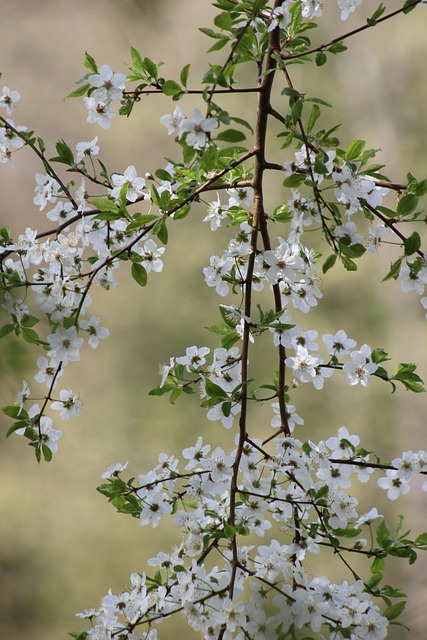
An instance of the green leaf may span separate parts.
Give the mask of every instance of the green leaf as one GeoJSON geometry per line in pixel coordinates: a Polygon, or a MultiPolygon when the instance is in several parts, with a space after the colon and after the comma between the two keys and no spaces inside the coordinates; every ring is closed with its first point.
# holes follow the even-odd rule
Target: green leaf
{"type": "Polygon", "coordinates": [[[134,280],[141,286],[145,286],[147,283],[147,273],[144,267],[139,263],[133,262],[131,269],[131,274],[134,280]]]}
{"type": "Polygon", "coordinates": [[[298,121],[301,117],[303,106],[303,100],[299,99],[293,103],[291,109],[291,116],[294,122],[298,121]]]}
{"type": "Polygon", "coordinates": [[[370,26],[374,26],[379,18],[382,16],[385,11],[385,6],[381,3],[372,16],[367,21],[370,26]]]}
{"type": "Polygon", "coordinates": [[[405,255],[409,256],[415,253],[420,250],[421,244],[421,240],[420,236],[417,232],[413,232],[409,237],[405,239],[404,243],[405,255]]]}
{"type": "Polygon", "coordinates": [[[402,258],[400,258],[392,264],[390,269],[386,276],[384,277],[382,281],[386,281],[390,279],[396,279],[399,275],[400,270],[402,261],[402,258]]]}
{"type": "Polygon", "coordinates": [[[36,325],[39,321],[40,320],[36,317],[31,315],[27,315],[24,320],[22,320],[20,324],[21,324],[22,327],[32,327],[36,325]]]}
{"type": "Polygon", "coordinates": [[[383,549],[387,549],[391,542],[390,532],[384,520],[378,527],[376,531],[376,539],[379,546],[383,549]]]}
{"type": "Polygon", "coordinates": [[[188,76],[189,74],[190,64],[186,64],[181,71],[180,76],[180,80],[182,84],[186,89],[187,87],[188,76]]]}
{"type": "Polygon", "coordinates": [[[320,107],[316,104],[313,104],[312,108],[311,109],[307,123],[307,133],[311,132],[315,124],[321,113],[320,107]]]}
{"type": "Polygon", "coordinates": [[[340,537],[351,538],[355,537],[359,535],[361,531],[361,529],[357,529],[350,527],[346,527],[348,528],[342,528],[334,529],[333,532],[334,536],[340,537]]]}
{"type": "Polygon", "coordinates": [[[206,173],[211,172],[215,167],[217,162],[218,156],[218,151],[215,145],[210,145],[204,150],[200,160],[200,165],[202,170],[206,173]]]}
{"type": "Polygon", "coordinates": [[[22,420],[28,419],[28,414],[26,410],[18,406],[14,405],[11,405],[7,406],[2,406],[1,409],[4,414],[9,417],[13,419],[17,419],[18,417],[22,420]]]}
{"type": "Polygon", "coordinates": [[[228,398],[227,394],[224,389],[218,385],[214,383],[208,378],[206,378],[205,386],[207,395],[213,398],[218,398],[218,401],[222,399],[226,399],[228,398]]]}
{"type": "Polygon", "coordinates": [[[295,89],[290,87],[286,87],[281,91],[281,95],[286,95],[286,96],[298,98],[299,97],[302,95],[300,92],[295,89]]]}
{"type": "Polygon", "coordinates": [[[398,216],[404,216],[409,214],[413,212],[416,208],[418,203],[418,199],[416,195],[412,193],[407,193],[400,198],[396,208],[396,212],[398,216]]]}
{"type": "Polygon", "coordinates": [[[350,144],[346,152],[345,157],[346,162],[352,162],[356,160],[361,154],[364,148],[366,141],[359,139],[357,139],[350,144]]]}
{"type": "Polygon", "coordinates": [[[13,332],[14,329],[14,325],[12,324],[5,324],[0,330],[0,339],[4,337],[10,333],[13,332]]]}
{"type": "Polygon", "coordinates": [[[155,80],[157,80],[158,76],[158,68],[163,65],[162,61],[157,64],[147,57],[145,57],[143,61],[143,64],[149,76],[155,80]]]}
{"type": "Polygon", "coordinates": [[[292,188],[300,186],[306,179],[307,177],[305,173],[295,173],[284,179],[283,186],[287,188],[292,188]]]}
{"type": "Polygon", "coordinates": [[[324,274],[329,270],[335,265],[337,259],[337,255],[336,254],[332,254],[327,257],[322,266],[322,271],[324,274]]]}
{"type": "Polygon", "coordinates": [[[135,68],[137,68],[141,70],[143,69],[143,62],[141,53],[135,48],[131,45],[131,52],[132,62],[135,68]]]}
{"type": "Polygon", "coordinates": [[[158,216],[154,214],[145,214],[137,213],[133,218],[132,222],[127,226],[126,230],[130,232],[136,229],[140,229],[140,228],[156,219],[158,216]]]}
{"type": "Polygon", "coordinates": [[[405,601],[401,601],[387,608],[383,615],[389,620],[393,620],[399,617],[405,609],[406,603],[405,601]]]}
{"type": "Polygon", "coordinates": [[[229,37],[221,37],[223,38],[217,40],[217,42],[210,47],[208,51],[209,52],[217,51],[222,49],[223,48],[227,45],[229,41],[229,37]]]}
{"type": "Polygon", "coordinates": [[[380,572],[375,572],[365,583],[367,589],[371,590],[375,589],[382,580],[384,575],[380,572]]]}
{"type": "Polygon", "coordinates": [[[168,80],[163,83],[161,87],[163,93],[168,96],[173,96],[182,95],[183,91],[182,87],[176,82],[172,80],[168,80]]]}
{"type": "Polygon", "coordinates": [[[182,391],[180,388],[175,388],[172,392],[169,398],[169,403],[173,405],[180,395],[181,395],[182,391]]]}
{"type": "Polygon", "coordinates": [[[7,439],[11,435],[16,431],[20,429],[26,429],[25,434],[28,438],[28,434],[32,432],[33,432],[34,435],[36,433],[32,430],[30,428],[27,435],[27,430],[29,426],[28,422],[24,420],[20,420],[9,427],[8,431],[7,431],[6,435],[7,439]]]}
{"type": "Polygon", "coordinates": [[[53,455],[51,450],[46,444],[42,444],[42,448],[44,460],[49,463],[52,459],[53,455]]]}
{"type": "Polygon", "coordinates": [[[227,538],[231,540],[234,538],[236,533],[236,529],[226,522],[224,522],[224,532],[227,538]]]}
{"type": "Polygon", "coordinates": [[[220,141],[233,143],[240,142],[246,139],[246,137],[243,132],[233,129],[229,129],[219,133],[216,137],[216,140],[220,141]]]}
{"type": "Polygon", "coordinates": [[[427,193],[427,179],[422,180],[418,182],[412,175],[412,180],[409,180],[407,190],[407,192],[416,195],[417,197],[421,197],[427,193]]]}
{"type": "Polygon", "coordinates": [[[342,263],[344,267],[347,271],[357,271],[357,264],[350,258],[346,256],[341,254],[340,258],[342,263]]]}
{"type": "Polygon", "coordinates": [[[39,344],[42,342],[39,337],[37,333],[33,329],[22,327],[21,331],[23,337],[26,342],[33,344],[39,344]]]}
{"type": "Polygon", "coordinates": [[[414,0],[406,0],[404,6],[404,8],[403,13],[406,14],[412,11],[418,5],[414,3],[414,0]]]}
{"type": "Polygon", "coordinates": [[[85,54],[84,65],[87,69],[95,74],[99,73],[98,72],[98,68],[94,59],[86,50],[85,54]]]}
{"type": "Polygon", "coordinates": [[[152,234],[157,236],[162,243],[166,245],[168,241],[168,233],[166,223],[166,221],[164,217],[158,219],[154,225],[152,230],[152,234]]]}
{"type": "Polygon", "coordinates": [[[328,52],[329,52],[335,55],[335,54],[343,52],[347,50],[347,46],[342,43],[344,42],[340,41],[335,43],[328,47],[328,52]]]}
{"type": "Polygon", "coordinates": [[[421,393],[425,391],[422,380],[419,375],[415,373],[416,368],[416,364],[412,363],[399,363],[397,373],[393,376],[392,380],[396,380],[400,382],[404,385],[406,389],[412,391],[416,393],[421,393]]]}
{"type": "Polygon", "coordinates": [[[396,212],[391,209],[388,208],[383,206],[376,206],[377,210],[389,217],[393,219],[396,217],[396,212]]]}
{"type": "Polygon", "coordinates": [[[357,243],[352,245],[348,245],[340,240],[339,245],[342,254],[350,258],[359,258],[364,254],[366,250],[363,245],[357,243]]]}
{"type": "Polygon", "coordinates": [[[89,204],[97,209],[102,212],[118,212],[118,206],[116,202],[106,197],[97,197],[90,199],[89,204]]]}
{"type": "Polygon", "coordinates": [[[90,88],[92,86],[88,83],[86,83],[81,86],[69,94],[67,95],[65,99],[77,97],[81,97],[81,96],[85,95],[90,88]]]}
{"type": "Polygon", "coordinates": [[[325,52],[321,51],[317,53],[315,57],[315,62],[318,67],[323,66],[327,61],[327,56],[325,52]]]}
{"type": "Polygon", "coordinates": [[[385,561],[384,558],[376,557],[372,563],[371,568],[371,572],[374,574],[378,573],[382,573],[383,570],[385,565],[385,561]]]}
{"type": "Polygon", "coordinates": [[[73,167],[75,163],[74,159],[74,155],[72,151],[69,147],[64,140],[59,140],[56,144],[56,149],[59,156],[50,160],[52,161],[61,162],[65,164],[73,167]]]}
{"type": "Polygon", "coordinates": [[[425,546],[427,545],[427,531],[426,533],[419,534],[415,540],[416,547],[425,546]]]}

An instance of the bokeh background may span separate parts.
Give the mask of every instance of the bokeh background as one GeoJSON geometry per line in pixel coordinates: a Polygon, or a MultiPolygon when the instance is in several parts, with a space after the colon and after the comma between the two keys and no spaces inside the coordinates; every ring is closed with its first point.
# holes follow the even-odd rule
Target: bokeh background
{"type": "MultiPolygon", "coordinates": [[[[81,362],[69,367],[62,380],[80,394],[85,406],[81,418],[64,424],[59,451],[52,463],[37,465],[32,452],[18,436],[0,442],[0,638],[11,640],[61,640],[67,631],[85,628],[74,612],[95,605],[107,590],[121,591],[132,571],[146,570],[146,559],[172,543],[167,524],[155,530],[140,527],[137,521],[118,514],[95,489],[108,463],[129,460],[130,476],[150,469],[160,451],[177,454],[200,434],[208,441],[230,447],[233,435],[208,422],[194,398],[185,398],[172,408],[166,400],[146,395],[158,382],[158,365],[192,344],[216,346],[215,339],[204,327],[218,321],[217,296],[203,284],[202,270],[211,255],[220,252],[230,233],[226,229],[212,236],[201,222],[206,209],[199,205],[187,219],[171,227],[163,274],[153,274],[146,289],[141,289],[122,271],[119,287],[108,294],[97,290],[91,311],[101,316],[112,334],[96,351],[87,349],[81,362]]],[[[15,124],[25,124],[43,138],[53,156],[56,139],[64,138],[70,146],[98,135],[102,156],[110,171],[120,172],[133,163],[140,175],[165,165],[164,157],[174,155],[173,143],[157,120],[174,107],[165,96],[144,97],[129,120],[116,116],[108,133],[86,123],[86,113],[81,99],[63,101],[82,69],[85,49],[101,64],[108,63],[117,71],[125,72],[131,44],[152,59],[165,61],[164,76],[172,79],[187,62],[191,62],[190,86],[196,86],[207,65],[206,49],[212,44],[196,27],[208,26],[216,11],[207,0],[73,0],[2,0],[0,24],[0,67],[2,83],[21,92],[22,101],[14,116],[15,124]]],[[[425,75],[427,12],[420,9],[349,40],[348,51],[321,68],[293,67],[294,86],[333,103],[335,108],[324,115],[325,126],[340,123],[343,146],[358,136],[367,140],[367,147],[381,147],[378,158],[387,164],[387,176],[402,182],[408,169],[420,178],[427,176],[425,114],[427,107],[425,75]]],[[[323,282],[324,299],[318,309],[301,321],[304,327],[332,333],[342,327],[356,340],[387,349],[395,360],[419,361],[421,375],[427,380],[427,351],[424,316],[417,295],[402,295],[398,283],[379,284],[394,256],[392,250],[380,260],[369,255],[356,274],[346,274],[337,266],[323,282]]],[[[352,433],[363,433],[364,447],[381,449],[385,459],[407,449],[426,448],[426,396],[406,393],[402,388],[394,395],[376,380],[369,389],[348,389],[338,376],[327,382],[326,394],[303,388],[293,399],[306,423],[298,436],[315,440],[333,433],[344,423],[352,433]]],[[[15,168],[3,164],[0,171],[0,219],[17,233],[28,227],[47,229],[45,217],[32,203],[35,172],[41,170],[29,150],[15,156],[15,168]]],[[[395,628],[390,637],[426,638],[427,560],[421,556],[415,568],[397,562],[388,582],[400,585],[411,597],[404,621],[412,631],[395,628]]],[[[0,356],[0,404],[10,404],[25,377],[31,385],[36,354],[12,337],[2,341],[0,356]]],[[[405,500],[389,505],[371,484],[369,499],[379,496],[381,510],[396,520],[398,513],[406,515],[415,535],[426,528],[426,496],[417,484],[405,500]]],[[[353,19],[341,24],[334,1],[328,0],[320,30],[312,37],[319,43],[361,24],[376,8],[378,3],[366,0],[353,19]]],[[[177,621],[158,629],[162,638],[193,638],[177,621]]],[[[257,413],[258,435],[268,434],[270,415],[262,406],[257,413]]],[[[269,374],[269,362],[260,350],[251,357],[260,375],[269,374]]],[[[252,119],[254,102],[247,98],[230,110],[252,119]]],[[[271,202],[277,204],[287,197],[279,183],[271,189],[271,202]]],[[[195,97],[185,97],[182,105],[188,113],[199,104],[195,97]]],[[[336,579],[352,579],[348,573],[337,567],[336,579]]],[[[397,8],[403,0],[386,2],[389,10],[397,8]]],[[[3,419],[1,434],[8,428],[3,419]]]]}

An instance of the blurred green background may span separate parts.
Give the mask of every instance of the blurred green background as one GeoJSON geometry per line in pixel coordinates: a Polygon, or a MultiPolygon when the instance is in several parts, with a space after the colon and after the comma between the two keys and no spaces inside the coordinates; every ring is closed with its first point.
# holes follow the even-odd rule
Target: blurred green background
{"type": "MultiPolygon", "coordinates": [[[[205,440],[231,447],[234,435],[207,421],[195,398],[185,398],[172,408],[166,400],[146,395],[158,382],[158,365],[192,344],[216,346],[215,337],[203,328],[218,321],[218,296],[203,284],[202,270],[211,255],[219,253],[230,234],[227,229],[212,236],[201,222],[206,209],[199,205],[185,221],[170,227],[170,241],[165,253],[163,274],[153,274],[146,289],[140,289],[122,269],[119,287],[108,293],[97,290],[91,312],[101,316],[112,335],[95,351],[87,349],[81,362],[69,367],[62,381],[81,394],[85,409],[80,419],[59,425],[64,430],[58,453],[51,464],[36,464],[33,454],[18,436],[1,442],[0,458],[0,638],[11,640],[60,640],[70,631],[85,628],[74,613],[97,604],[106,590],[121,591],[131,572],[146,570],[146,559],[171,543],[167,524],[154,530],[140,527],[137,521],[117,514],[95,490],[108,463],[129,460],[129,475],[147,471],[161,451],[177,454],[201,433],[205,440]]],[[[174,107],[165,96],[144,97],[129,120],[116,116],[108,133],[87,123],[82,100],[63,100],[82,71],[85,49],[101,64],[108,63],[117,71],[125,72],[131,44],[152,59],[166,61],[164,76],[172,79],[187,62],[191,62],[190,86],[195,86],[206,66],[208,41],[196,27],[209,25],[216,11],[207,0],[91,0],[37,0],[2,0],[0,27],[0,68],[3,84],[20,91],[23,98],[13,117],[16,124],[25,124],[43,138],[54,156],[54,142],[63,137],[71,147],[98,134],[102,156],[110,172],[121,172],[132,163],[141,175],[164,165],[163,157],[176,154],[172,142],[157,120],[174,107]]],[[[332,102],[335,108],[325,115],[325,126],[342,122],[341,139],[344,146],[358,136],[367,140],[367,147],[380,147],[379,160],[387,163],[387,176],[401,182],[409,169],[419,178],[427,176],[425,116],[427,105],[425,75],[427,11],[420,9],[348,41],[349,50],[324,67],[293,67],[294,86],[332,102]]],[[[395,281],[379,286],[394,255],[392,251],[380,260],[368,255],[357,273],[347,274],[337,267],[324,280],[321,307],[299,320],[303,327],[333,333],[342,327],[356,340],[389,350],[394,360],[419,361],[421,375],[427,380],[427,351],[424,316],[417,295],[403,295],[395,281]]],[[[352,433],[363,433],[363,446],[383,451],[384,458],[397,456],[401,450],[426,448],[426,397],[400,391],[391,397],[388,388],[375,380],[369,389],[349,389],[338,375],[327,382],[325,394],[304,388],[292,397],[306,423],[298,437],[316,440],[334,433],[344,423],[352,433]]],[[[42,170],[28,150],[15,155],[15,168],[4,164],[0,169],[0,224],[11,224],[14,235],[29,226],[43,231],[49,223],[32,203],[35,171],[42,170]]],[[[427,585],[425,557],[409,570],[402,560],[389,582],[400,585],[411,597],[404,621],[412,628],[409,635],[397,628],[390,637],[425,638],[427,585]]],[[[25,377],[33,389],[35,353],[13,338],[1,341],[1,404],[10,404],[25,377]]],[[[416,534],[426,528],[426,495],[417,483],[407,498],[390,506],[371,484],[368,498],[380,497],[379,509],[392,515],[404,513],[416,534]]],[[[334,0],[329,0],[316,39],[319,43],[361,24],[377,8],[377,2],[366,1],[353,19],[341,24],[334,0]]],[[[191,637],[176,621],[158,629],[162,638],[191,637]]],[[[259,437],[269,432],[270,411],[261,407],[256,414],[259,437]]],[[[251,365],[269,376],[270,364],[260,350],[251,356],[251,365]]],[[[251,119],[254,102],[247,98],[232,111],[251,119]]],[[[288,196],[276,186],[270,202],[278,204],[288,196]]],[[[182,106],[188,113],[200,102],[188,96],[182,106]]],[[[337,579],[352,579],[338,567],[337,579]]],[[[400,2],[387,2],[389,10],[399,7],[400,2]]],[[[2,434],[8,425],[2,420],[2,434]]]]}

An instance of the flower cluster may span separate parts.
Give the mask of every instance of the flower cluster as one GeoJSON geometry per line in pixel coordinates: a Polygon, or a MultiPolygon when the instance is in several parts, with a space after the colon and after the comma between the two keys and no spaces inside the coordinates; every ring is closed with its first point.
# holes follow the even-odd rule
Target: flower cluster
{"type": "Polygon", "coordinates": [[[84,103],[88,111],[87,121],[90,123],[98,123],[103,129],[108,129],[111,124],[111,119],[114,115],[113,104],[121,101],[125,85],[126,75],[121,73],[114,73],[109,66],[104,64],[98,72],[88,76],[87,81],[92,89],[89,95],[84,98],[84,103]]]}
{"type": "Polygon", "coordinates": [[[187,118],[179,105],[177,105],[174,110],[173,114],[166,114],[160,118],[160,123],[166,127],[169,135],[174,134],[176,131],[179,139],[183,138],[188,146],[198,150],[204,148],[208,142],[210,133],[216,128],[217,124],[216,120],[211,117],[204,118],[201,112],[197,107],[193,109],[191,118],[187,118]]]}
{"type": "MultiPolygon", "coordinates": [[[[121,494],[139,517],[141,524],[156,527],[161,517],[172,518],[182,533],[182,542],[170,553],[161,552],[149,560],[147,565],[158,568],[155,580],[144,573],[130,575],[130,588],[117,596],[107,593],[98,609],[90,609],[77,615],[91,619],[93,625],[88,637],[98,640],[120,634],[125,638],[157,637],[151,621],[160,620],[175,612],[181,612],[193,628],[205,637],[215,637],[226,624],[227,638],[276,637],[275,628],[285,633],[293,626],[299,629],[307,627],[315,633],[329,629],[335,638],[345,637],[349,628],[355,640],[386,637],[388,622],[381,614],[361,580],[334,584],[324,576],[313,577],[306,566],[310,556],[320,553],[320,544],[330,544],[330,535],[339,538],[346,529],[361,531],[383,517],[374,508],[359,515],[357,499],[347,493],[353,474],[363,483],[369,482],[376,465],[370,466],[368,455],[362,455],[357,449],[361,440],[341,426],[338,434],[318,443],[305,443],[283,436],[275,440],[275,454],[270,456],[258,441],[245,444],[238,482],[239,501],[232,526],[226,522],[230,497],[228,491],[236,449],[228,455],[220,448],[213,449],[199,437],[194,446],[183,450],[182,456],[186,463],[183,472],[176,457],[161,453],[154,469],[127,483],[118,478],[127,465],[114,465],[102,477],[108,481],[98,489],[110,497],[121,494]],[[274,537],[264,543],[239,546],[237,558],[231,553],[228,540],[233,529],[241,534],[264,538],[273,526],[289,534],[295,531],[294,542],[281,543],[274,537]],[[211,555],[214,566],[208,571],[196,558],[211,555]],[[228,598],[227,587],[234,571],[234,600],[228,598]],[[250,583],[250,600],[246,607],[243,595],[250,583]],[[135,631],[142,619],[148,626],[148,631],[135,631]]],[[[415,472],[415,460],[427,462],[427,453],[407,452],[392,464],[415,472]]],[[[207,355],[206,350],[193,348],[182,358],[184,366],[190,369],[207,355]]],[[[367,540],[360,538],[353,545],[360,552],[367,547],[367,540]]],[[[377,549],[370,547],[365,553],[375,555],[377,549]]]]}
{"type": "MultiPolygon", "coordinates": [[[[407,235],[406,224],[418,221],[418,199],[427,192],[427,183],[408,174],[408,185],[396,185],[378,173],[380,165],[368,165],[376,152],[357,139],[347,147],[317,124],[325,100],[308,97],[293,86],[289,61],[315,59],[319,67],[345,47],[339,39],[312,49],[309,34],[313,19],[322,16],[323,0],[241,3],[218,0],[214,28],[201,30],[216,41],[211,50],[231,48],[224,64],[211,64],[198,91],[188,89],[189,64],[180,71],[179,83],[159,76],[160,66],[132,48],[131,77],[114,71],[85,54],[86,72],[73,95],[83,97],[89,121],[109,129],[116,103],[127,117],[146,93],[162,93],[177,102],[186,94],[198,93],[206,109],[194,108],[188,118],[179,104],[159,121],[174,138],[180,157],[168,159],[166,167],[140,175],[135,165],[111,173],[99,158],[98,137],[77,143],[74,151],[63,139],[56,143],[57,156],[48,161],[44,142],[27,129],[0,115],[0,161],[6,162],[25,145],[42,161],[43,170],[36,173],[33,203],[57,227],[41,234],[30,226],[13,238],[9,228],[0,229],[0,279],[7,322],[0,330],[0,338],[12,332],[44,350],[37,360],[36,383],[47,388],[40,399],[24,380],[14,404],[2,409],[14,422],[7,433],[28,438],[39,459],[51,460],[61,435],[48,412],[64,421],[80,415],[83,401],[66,383],[59,390],[58,381],[71,363],[79,362],[87,344],[94,350],[109,334],[100,317],[89,312],[95,285],[107,291],[118,285],[113,271],[125,263],[139,286],[146,286],[149,274],[162,272],[169,227],[187,216],[196,202],[208,207],[204,221],[226,241],[203,270],[204,282],[222,298],[233,295],[235,304],[219,304],[222,323],[207,328],[221,338],[220,347],[190,346],[161,367],[161,382],[150,394],[169,395],[172,403],[182,394],[198,394],[208,421],[219,421],[234,437],[232,448],[207,444],[200,435],[194,445],[183,449],[181,459],[161,452],[154,467],[125,481],[121,476],[129,463],[112,465],[102,475],[104,483],[97,489],[119,510],[156,529],[161,519],[173,523],[180,533],[180,543],[169,553],[161,551],[147,563],[155,572],[132,573],[129,587],[116,596],[110,590],[98,607],[78,614],[92,623],[89,631],[76,635],[77,640],[157,640],[156,624],[177,612],[206,640],[276,640],[308,633],[340,640],[381,640],[386,637],[389,621],[400,614],[401,604],[390,604],[402,591],[381,584],[383,563],[389,555],[416,560],[416,551],[427,547],[425,533],[410,541],[399,525],[393,533],[373,505],[361,506],[353,486],[381,475],[377,482],[391,501],[409,492],[412,476],[427,473],[427,453],[407,451],[387,464],[360,446],[360,438],[343,426],[320,442],[299,439],[304,422],[293,402],[299,386],[311,383],[319,392],[333,373],[340,371],[348,386],[369,387],[373,376],[396,388],[398,382],[417,394],[425,390],[413,363],[400,363],[394,376],[383,367],[389,354],[348,337],[343,327],[325,335],[297,323],[322,301],[321,279],[339,260],[347,271],[355,271],[364,251],[377,252],[387,235],[400,253],[385,279],[400,279],[402,291],[416,291],[426,309],[427,262],[419,232],[407,235]],[[350,568],[351,580],[336,584],[326,576],[316,575],[310,559],[326,549],[350,568]],[[258,95],[255,122],[247,122],[221,106],[221,93],[258,95]],[[280,164],[268,161],[267,130],[273,118],[290,156],[280,164]],[[263,339],[275,353],[275,369],[268,383],[260,384],[256,349],[263,339]],[[357,579],[349,560],[356,553],[372,560],[371,578],[357,579]],[[265,404],[269,410],[270,436],[260,440],[263,425],[252,419],[251,408],[265,404]],[[282,70],[286,79],[281,95],[289,98],[289,106],[273,107],[273,85],[282,70]],[[265,172],[280,178],[277,207],[271,209],[265,172]],[[254,63],[256,86],[245,88],[239,75],[241,63],[254,63]],[[54,164],[65,165],[80,181],[67,180],[54,164]],[[45,321],[39,335],[33,307],[45,321]],[[320,244],[330,252],[320,268],[320,244]],[[398,192],[395,211],[384,206],[398,192]],[[138,83],[134,91],[125,90],[125,81],[138,83]],[[254,134],[253,144],[246,145],[248,131],[254,134]]],[[[0,104],[9,119],[21,96],[4,86],[0,104]]],[[[343,21],[361,4],[361,0],[337,0],[343,21]]],[[[381,5],[370,20],[375,24],[386,9],[381,5]]]]}

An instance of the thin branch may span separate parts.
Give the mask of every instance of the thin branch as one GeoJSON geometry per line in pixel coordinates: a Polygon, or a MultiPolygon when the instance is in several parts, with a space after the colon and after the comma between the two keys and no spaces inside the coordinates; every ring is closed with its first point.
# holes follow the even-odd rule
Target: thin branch
{"type": "Polygon", "coordinates": [[[359,33],[372,28],[381,23],[403,12],[407,11],[410,7],[414,7],[419,4],[423,0],[415,0],[411,3],[409,3],[402,7],[384,16],[377,19],[373,25],[368,23],[349,32],[341,36],[337,37],[326,43],[305,51],[303,52],[287,54],[283,54],[279,49],[275,52],[284,60],[287,61],[307,56],[313,53],[319,52],[329,48],[334,44],[341,42],[359,33]]]}

